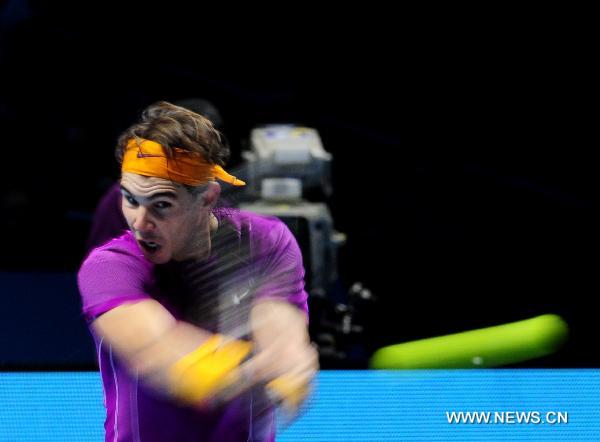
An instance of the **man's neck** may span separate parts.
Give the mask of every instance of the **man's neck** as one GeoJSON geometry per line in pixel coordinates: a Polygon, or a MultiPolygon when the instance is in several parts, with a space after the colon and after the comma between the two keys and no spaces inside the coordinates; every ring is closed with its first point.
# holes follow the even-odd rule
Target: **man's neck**
{"type": "Polygon", "coordinates": [[[190,241],[190,245],[187,253],[181,258],[173,259],[177,261],[193,260],[202,261],[207,259],[210,257],[212,249],[212,237],[219,227],[218,219],[211,213],[209,216],[209,220],[202,226],[198,230],[194,238],[190,241]]]}

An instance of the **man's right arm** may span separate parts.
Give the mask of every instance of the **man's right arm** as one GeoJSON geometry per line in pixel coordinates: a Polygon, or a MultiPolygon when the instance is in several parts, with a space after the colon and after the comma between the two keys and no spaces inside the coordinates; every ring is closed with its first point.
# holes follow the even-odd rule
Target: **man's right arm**
{"type": "Polygon", "coordinates": [[[127,365],[131,372],[139,376],[154,387],[168,394],[172,389],[169,381],[168,370],[174,363],[197,348],[213,334],[182,321],[177,321],[164,306],[154,300],[148,299],[121,305],[106,312],[95,319],[90,326],[96,335],[102,337],[104,341],[110,344],[120,359],[127,365]]]}
{"type": "Polygon", "coordinates": [[[242,373],[242,364],[251,351],[252,346],[249,342],[232,339],[222,335],[215,335],[186,322],[176,320],[161,304],[154,300],[143,300],[136,302],[123,304],[108,311],[96,318],[91,325],[93,332],[111,345],[117,355],[133,375],[139,376],[141,381],[159,391],[183,403],[200,406],[229,400],[252,386],[256,382],[242,373]]]}

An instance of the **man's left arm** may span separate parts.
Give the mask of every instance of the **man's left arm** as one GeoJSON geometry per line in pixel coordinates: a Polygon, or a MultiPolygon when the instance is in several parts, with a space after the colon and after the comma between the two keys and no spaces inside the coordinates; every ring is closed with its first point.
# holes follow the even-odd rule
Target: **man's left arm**
{"type": "Polygon", "coordinates": [[[306,314],[296,306],[283,300],[265,299],[257,302],[251,310],[250,320],[256,353],[250,366],[253,376],[262,381],[276,394],[281,397],[288,406],[297,408],[305,399],[309,391],[310,383],[318,370],[318,353],[310,341],[306,320],[306,314]]]}
{"type": "Polygon", "coordinates": [[[269,390],[284,398],[284,404],[297,408],[306,397],[312,380],[318,369],[318,355],[315,347],[311,344],[308,331],[308,310],[307,303],[308,295],[305,289],[304,270],[301,251],[295,237],[286,225],[276,218],[255,218],[253,243],[253,263],[254,299],[250,314],[250,325],[255,351],[255,355],[248,365],[250,375],[260,382],[266,383],[269,390]]]}

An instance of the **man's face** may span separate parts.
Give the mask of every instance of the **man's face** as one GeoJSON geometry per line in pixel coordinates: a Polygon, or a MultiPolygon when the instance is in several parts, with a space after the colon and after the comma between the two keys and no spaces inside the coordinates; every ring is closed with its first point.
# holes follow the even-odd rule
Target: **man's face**
{"type": "Polygon", "coordinates": [[[173,259],[178,260],[187,258],[190,253],[190,245],[197,242],[197,236],[207,229],[202,228],[207,222],[210,211],[203,203],[203,199],[201,195],[194,196],[181,185],[164,179],[153,177],[148,177],[126,172],[121,178],[122,202],[122,209],[126,220],[137,241],[140,248],[147,259],[156,264],[163,264],[173,259]]]}

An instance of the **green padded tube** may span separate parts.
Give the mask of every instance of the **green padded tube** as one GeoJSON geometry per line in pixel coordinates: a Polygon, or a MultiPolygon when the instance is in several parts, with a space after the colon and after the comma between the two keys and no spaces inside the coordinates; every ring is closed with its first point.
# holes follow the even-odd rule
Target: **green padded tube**
{"type": "Polygon", "coordinates": [[[371,368],[378,369],[462,368],[495,367],[519,362],[547,355],[556,351],[567,340],[568,326],[560,316],[547,314],[538,317],[502,325],[403,343],[384,347],[376,351],[370,361],[371,368]]]}

